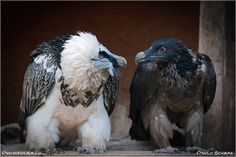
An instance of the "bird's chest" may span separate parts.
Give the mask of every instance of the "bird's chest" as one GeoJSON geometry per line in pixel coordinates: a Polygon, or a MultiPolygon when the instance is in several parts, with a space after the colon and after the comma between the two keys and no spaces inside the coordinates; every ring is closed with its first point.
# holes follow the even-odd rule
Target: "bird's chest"
{"type": "Polygon", "coordinates": [[[179,93],[177,97],[175,94],[175,98],[171,97],[170,97],[165,93],[160,93],[158,101],[159,103],[160,104],[166,108],[166,107],[171,110],[177,112],[183,112],[191,110],[196,104],[196,101],[199,99],[196,99],[197,95],[192,96],[194,97],[189,97],[185,96],[181,93],[179,93]]]}
{"type": "Polygon", "coordinates": [[[62,99],[64,103],[66,106],[70,106],[74,107],[80,104],[85,107],[91,106],[90,105],[93,101],[97,100],[101,92],[102,85],[96,90],[87,90],[81,91],[75,88],[71,89],[67,88],[70,87],[62,81],[61,85],[61,89],[62,99]]]}
{"type": "Polygon", "coordinates": [[[201,99],[202,87],[202,83],[195,80],[189,81],[179,79],[180,80],[164,80],[163,79],[161,87],[162,86],[158,92],[158,99],[157,99],[159,103],[165,106],[171,110],[179,112],[183,112],[191,110],[196,104],[199,104],[199,102],[201,99]],[[194,81],[196,81],[198,82],[194,83],[194,81]]]}
{"type": "Polygon", "coordinates": [[[59,132],[60,132],[62,136],[66,137],[67,136],[73,136],[73,133],[79,128],[86,122],[90,119],[95,117],[96,120],[98,116],[99,117],[103,117],[104,113],[106,113],[105,107],[104,106],[103,95],[101,94],[98,98],[97,100],[92,102],[91,105],[86,108],[84,106],[80,105],[78,105],[74,107],[65,105],[61,99],[62,104],[58,105],[54,113],[54,118],[55,116],[58,121],[59,125],[59,132]]]}

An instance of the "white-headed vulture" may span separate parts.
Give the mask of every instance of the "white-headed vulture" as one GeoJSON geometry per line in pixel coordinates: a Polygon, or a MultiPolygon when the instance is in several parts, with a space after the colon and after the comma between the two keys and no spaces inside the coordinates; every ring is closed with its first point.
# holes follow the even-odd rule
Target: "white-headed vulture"
{"type": "Polygon", "coordinates": [[[111,131],[111,126],[109,116],[113,110],[118,93],[119,83],[119,71],[120,67],[126,66],[127,62],[123,57],[113,54],[97,40],[96,36],[89,33],[80,32],[70,35],[60,36],[54,39],[39,45],[32,53],[30,57],[31,61],[26,71],[24,79],[22,100],[20,106],[20,118],[19,122],[21,127],[26,129],[26,148],[29,150],[40,151],[44,151],[48,153],[53,153],[57,151],[55,144],[62,140],[69,142],[72,139],[76,139],[80,138],[82,142],[82,146],[75,146],[74,150],[86,153],[91,153],[106,150],[106,144],[109,140],[111,131]]]}

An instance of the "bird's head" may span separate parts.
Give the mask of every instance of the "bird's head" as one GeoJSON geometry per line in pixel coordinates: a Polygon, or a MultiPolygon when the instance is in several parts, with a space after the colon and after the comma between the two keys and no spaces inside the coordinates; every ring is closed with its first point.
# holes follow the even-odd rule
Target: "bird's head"
{"type": "Polygon", "coordinates": [[[127,62],[125,58],[121,56],[116,55],[110,52],[104,45],[100,44],[99,43],[98,49],[97,49],[95,54],[90,58],[93,64],[99,70],[108,70],[109,74],[112,75],[112,76],[117,74],[116,68],[117,69],[119,69],[121,67],[125,67],[127,66],[127,62]]]}
{"type": "Polygon", "coordinates": [[[179,70],[188,70],[188,66],[193,64],[196,60],[196,54],[193,53],[191,49],[190,49],[177,39],[170,38],[168,39],[163,39],[155,41],[148,49],[144,51],[137,54],[135,58],[136,65],[137,64],[139,64],[147,62],[154,62],[158,64],[159,65],[164,65],[172,64],[172,63],[176,64],[178,68],[183,68],[179,70]]]}
{"type": "MultiPolygon", "coordinates": [[[[64,49],[61,54],[61,65],[64,76],[68,84],[76,84],[76,86],[83,83],[86,87],[89,86],[90,82],[95,82],[98,80],[105,79],[109,76],[106,74],[116,75],[117,71],[120,67],[127,67],[127,62],[125,58],[121,56],[116,55],[110,52],[105,46],[101,44],[93,34],[84,32],[79,32],[78,34],[72,35],[70,39],[66,41],[64,45],[64,49]]],[[[94,84],[100,84],[99,82],[94,84]]]]}
{"type": "Polygon", "coordinates": [[[191,58],[192,60],[193,55],[190,49],[188,48],[181,42],[176,39],[169,38],[171,39],[163,39],[155,41],[148,49],[144,51],[137,54],[135,58],[136,65],[144,62],[156,62],[160,64],[164,64],[165,63],[178,61],[178,59],[185,58],[191,58]]]}

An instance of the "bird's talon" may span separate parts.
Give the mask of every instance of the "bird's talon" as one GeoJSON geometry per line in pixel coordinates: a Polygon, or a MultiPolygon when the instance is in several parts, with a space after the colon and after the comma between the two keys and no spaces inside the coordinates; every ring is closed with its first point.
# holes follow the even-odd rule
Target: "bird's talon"
{"type": "Polygon", "coordinates": [[[76,147],[75,148],[74,146],[73,151],[76,151],[80,153],[81,154],[91,154],[100,153],[104,153],[106,150],[102,148],[98,148],[86,147],[82,147],[78,146],[76,147]]]}
{"type": "Polygon", "coordinates": [[[49,155],[56,154],[61,154],[65,152],[60,148],[54,148],[44,149],[44,148],[40,150],[42,151],[40,152],[45,153],[49,155]]]}
{"type": "Polygon", "coordinates": [[[175,147],[168,146],[168,147],[155,150],[154,153],[178,153],[181,151],[177,148],[173,148],[175,147]]]}
{"type": "Polygon", "coordinates": [[[196,146],[188,146],[185,148],[185,152],[196,153],[198,151],[213,151],[213,149],[207,150],[204,149],[196,146]]]}
{"type": "Polygon", "coordinates": [[[63,154],[64,152],[64,150],[60,148],[54,148],[56,149],[56,153],[59,154],[63,154]]]}

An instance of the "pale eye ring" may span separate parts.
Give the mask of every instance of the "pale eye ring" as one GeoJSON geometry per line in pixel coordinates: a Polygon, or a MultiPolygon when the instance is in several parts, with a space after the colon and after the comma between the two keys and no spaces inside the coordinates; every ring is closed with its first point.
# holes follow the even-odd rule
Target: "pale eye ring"
{"type": "Polygon", "coordinates": [[[101,59],[105,58],[104,57],[104,55],[100,53],[98,57],[101,59]]]}
{"type": "Polygon", "coordinates": [[[161,47],[158,49],[162,52],[165,52],[166,50],[166,48],[162,46],[163,47],[161,47]]]}

